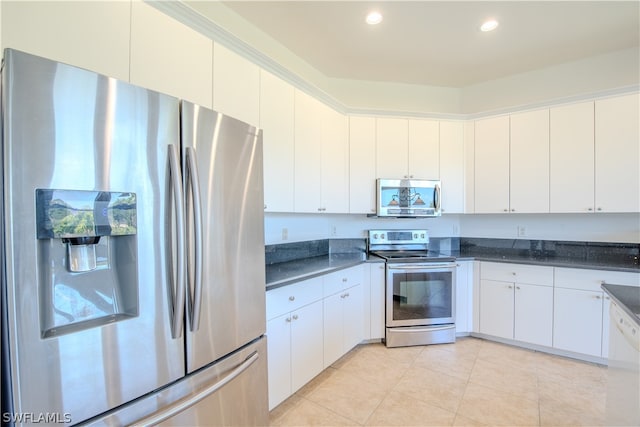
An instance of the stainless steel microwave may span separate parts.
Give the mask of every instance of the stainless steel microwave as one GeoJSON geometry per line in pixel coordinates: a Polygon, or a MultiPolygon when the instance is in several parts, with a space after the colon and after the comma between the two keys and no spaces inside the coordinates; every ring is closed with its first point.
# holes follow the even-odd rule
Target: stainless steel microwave
{"type": "Polygon", "coordinates": [[[377,179],[377,216],[384,217],[436,217],[441,215],[441,182],[437,180],[401,179],[377,179]]]}

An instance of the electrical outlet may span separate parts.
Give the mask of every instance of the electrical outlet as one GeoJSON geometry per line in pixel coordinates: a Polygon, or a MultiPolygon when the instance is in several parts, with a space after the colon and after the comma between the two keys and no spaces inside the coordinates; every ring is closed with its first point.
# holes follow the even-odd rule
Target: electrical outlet
{"type": "Polygon", "coordinates": [[[519,237],[523,237],[527,236],[526,226],[518,226],[517,229],[517,236],[519,237]]]}
{"type": "Polygon", "coordinates": [[[336,226],[332,226],[331,229],[331,236],[337,236],[337,228],[336,226]]]}
{"type": "Polygon", "coordinates": [[[282,240],[288,240],[288,228],[282,228],[282,240]]]}
{"type": "Polygon", "coordinates": [[[459,234],[459,228],[457,224],[453,224],[452,229],[452,235],[454,236],[458,236],[459,234]]]}

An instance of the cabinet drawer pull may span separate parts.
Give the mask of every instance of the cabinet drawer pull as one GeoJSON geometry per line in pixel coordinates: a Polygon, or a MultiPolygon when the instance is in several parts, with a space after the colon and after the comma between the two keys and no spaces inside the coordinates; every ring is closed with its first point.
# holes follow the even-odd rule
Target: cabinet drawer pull
{"type": "Polygon", "coordinates": [[[293,316],[293,320],[298,320],[298,318],[299,318],[297,314],[294,314],[293,316]]]}
{"type": "Polygon", "coordinates": [[[295,296],[289,296],[289,301],[294,301],[295,300],[295,296]]]}

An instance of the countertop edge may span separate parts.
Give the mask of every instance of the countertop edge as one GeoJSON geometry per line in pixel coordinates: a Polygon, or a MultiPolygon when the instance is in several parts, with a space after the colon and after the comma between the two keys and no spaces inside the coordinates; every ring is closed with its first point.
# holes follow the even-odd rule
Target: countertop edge
{"type": "Polygon", "coordinates": [[[604,283],[600,286],[603,290],[631,319],[635,321],[638,326],[640,326],[640,318],[637,313],[633,312],[628,305],[628,302],[623,302],[622,300],[623,298],[618,295],[616,291],[616,287],[635,289],[640,293],[640,287],[637,288],[633,286],[623,285],[613,285],[604,283]]]}

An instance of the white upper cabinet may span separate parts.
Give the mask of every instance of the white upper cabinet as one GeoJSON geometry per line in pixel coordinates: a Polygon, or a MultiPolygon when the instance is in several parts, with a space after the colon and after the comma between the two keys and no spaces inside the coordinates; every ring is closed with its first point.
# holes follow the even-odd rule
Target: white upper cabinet
{"type": "Polygon", "coordinates": [[[499,116],[475,121],[475,213],[496,213],[509,212],[509,141],[510,137],[509,126],[509,116],[499,116]]]}
{"type": "Polygon", "coordinates": [[[259,125],[259,102],[260,72],[259,67],[219,44],[214,42],[213,79],[213,109],[220,112],[255,126],[259,125]]]}
{"type": "Polygon", "coordinates": [[[625,96],[600,100],[595,101],[595,209],[599,212],[640,212],[640,94],[633,94],[625,96]]]}
{"type": "Polygon", "coordinates": [[[349,207],[349,169],[348,121],[347,117],[323,105],[322,145],[321,162],[321,208],[323,212],[334,213],[349,213],[349,207]]]}
{"type": "Polygon", "coordinates": [[[464,122],[441,121],[439,126],[440,130],[440,177],[442,188],[442,213],[464,213],[464,200],[465,194],[464,190],[465,178],[464,170],[465,166],[464,147],[464,122]]]}
{"type": "Polygon", "coordinates": [[[475,209],[475,122],[469,121],[464,124],[464,204],[464,213],[474,213],[475,209]]]}
{"type": "Polygon", "coordinates": [[[517,213],[549,213],[549,109],[538,110],[510,115],[510,211],[517,213]]]}
{"type": "Polygon", "coordinates": [[[264,187],[265,208],[266,212],[294,212],[294,87],[266,71],[260,70],[260,127],[263,131],[264,187]]]}
{"type": "Polygon", "coordinates": [[[324,112],[323,105],[315,99],[299,90],[295,90],[294,139],[295,143],[294,204],[294,212],[301,212],[316,213],[322,211],[321,200],[321,193],[322,125],[322,116],[324,112]]]}
{"type": "Polygon", "coordinates": [[[408,120],[408,169],[406,175],[411,178],[428,179],[438,180],[440,176],[439,151],[440,141],[440,135],[439,122],[431,120],[408,120]]]}
{"type": "Polygon", "coordinates": [[[145,3],[136,1],[131,4],[132,15],[131,22],[131,62],[130,79],[131,83],[174,96],[209,108],[213,106],[212,95],[212,70],[213,42],[209,39],[145,3]]]}
{"type": "Polygon", "coordinates": [[[129,81],[129,52],[131,16],[131,2],[60,2],[2,1],[1,5],[3,18],[2,23],[2,48],[8,47],[90,70],[125,81],[129,81]]]}
{"type": "Polygon", "coordinates": [[[349,213],[361,213],[368,214],[376,212],[376,122],[375,118],[369,117],[357,117],[353,116],[349,118],[349,213]]]}
{"type": "Polygon", "coordinates": [[[550,108],[550,213],[576,213],[593,211],[594,197],[594,103],[592,101],[550,108]]]}
{"type": "Polygon", "coordinates": [[[376,178],[393,179],[400,179],[408,176],[408,120],[404,119],[390,118],[376,118],[376,178]]]}

